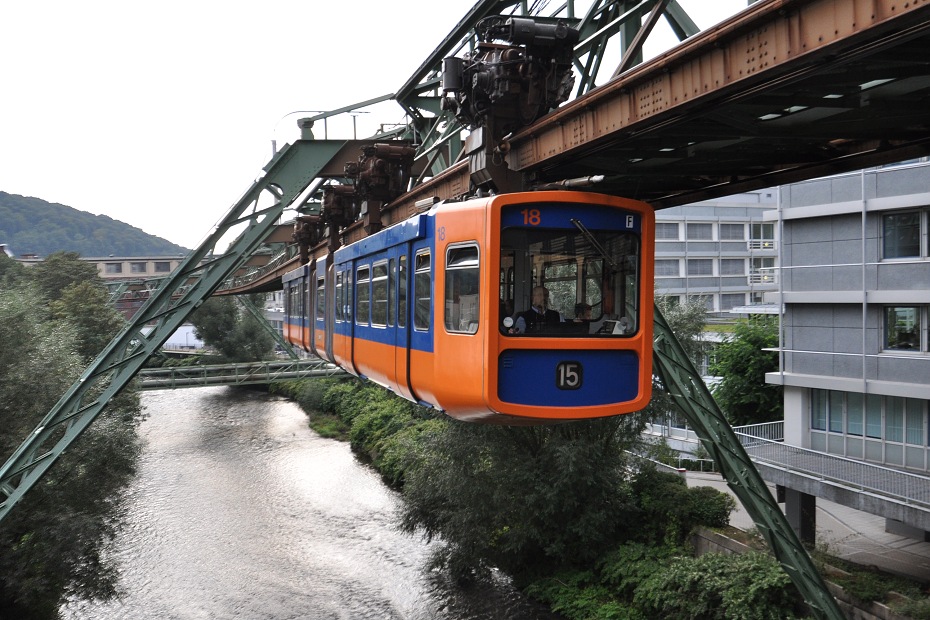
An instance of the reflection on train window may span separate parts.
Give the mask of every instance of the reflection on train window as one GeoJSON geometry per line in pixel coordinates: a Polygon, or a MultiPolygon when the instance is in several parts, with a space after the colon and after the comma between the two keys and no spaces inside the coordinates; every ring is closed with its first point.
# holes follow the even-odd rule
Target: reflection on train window
{"type": "Polygon", "coordinates": [[[372,314],[371,321],[373,325],[385,326],[387,322],[387,308],[388,272],[386,260],[373,265],[372,270],[372,301],[371,308],[372,314]]]}
{"type": "Polygon", "coordinates": [[[387,326],[393,326],[395,323],[395,313],[396,315],[395,302],[396,264],[396,259],[391,258],[389,262],[388,271],[387,296],[387,309],[388,313],[387,322],[387,326]]]}
{"type": "MultiPolygon", "coordinates": [[[[548,293],[547,309],[559,312],[560,322],[548,320],[529,335],[580,337],[586,336],[607,337],[630,337],[639,330],[639,264],[640,242],[638,235],[624,231],[590,229],[580,226],[576,229],[508,228],[501,232],[501,268],[513,272],[512,297],[514,302],[513,319],[519,323],[520,314],[531,310],[534,287],[543,286],[548,293]]],[[[518,330],[507,327],[502,321],[501,332],[514,336],[518,330]]]]}
{"type": "Polygon", "coordinates": [[[350,322],[352,321],[353,300],[353,292],[352,273],[351,269],[347,269],[344,273],[345,280],[345,284],[344,288],[345,296],[344,309],[345,321],[350,322]]]}
{"type": "Polygon", "coordinates": [[[342,272],[336,273],[335,296],[335,319],[340,322],[344,320],[344,303],[343,276],[342,272]]]}
{"type": "Polygon", "coordinates": [[[402,255],[398,260],[398,306],[397,321],[398,327],[405,327],[406,323],[407,303],[407,271],[406,267],[407,257],[402,255]]]}
{"type": "Polygon", "coordinates": [[[356,323],[360,325],[365,325],[369,324],[370,301],[370,270],[368,266],[357,268],[356,293],[357,306],[356,315],[356,323]]]}
{"type": "Polygon", "coordinates": [[[451,246],[447,249],[445,281],[445,305],[444,322],[447,331],[474,334],[478,331],[479,309],[479,254],[477,244],[462,246],[451,246]]]}
{"type": "Polygon", "coordinates": [[[420,330],[428,330],[430,326],[431,284],[431,265],[430,254],[428,250],[417,253],[415,257],[414,276],[414,328],[420,330]]]}
{"type": "Polygon", "coordinates": [[[321,320],[325,318],[325,281],[322,277],[317,279],[316,311],[317,318],[321,320]]]}

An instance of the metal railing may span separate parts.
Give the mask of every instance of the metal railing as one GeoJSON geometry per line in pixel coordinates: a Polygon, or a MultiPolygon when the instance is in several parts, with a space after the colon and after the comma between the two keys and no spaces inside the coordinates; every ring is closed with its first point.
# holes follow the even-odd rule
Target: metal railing
{"type": "Polygon", "coordinates": [[[904,504],[917,506],[930,510],[930,477],[907,472],[773,441],[737,431],[736,435],[753,461],[778,467],[782,470],[843,487],[884,497],[904,504]]]}
{"type": "Polygon", "coordinates": [[[770,422],[734,427],[733,430],[739,435],[743,435],[771,441],[780,442],[784,441],[784,420],[770,422]]]}
{"type": "Polygon", "coordinates": [[[319,358],[305,360],[269,361],[246,363],[143,369],[137,375],[142,390],[172,389],[194,387],[224,385],[241,385],[267,383],[280,380],[287,380],[314,377],[328,377],[346,374],[342,369],[319,358]]]}

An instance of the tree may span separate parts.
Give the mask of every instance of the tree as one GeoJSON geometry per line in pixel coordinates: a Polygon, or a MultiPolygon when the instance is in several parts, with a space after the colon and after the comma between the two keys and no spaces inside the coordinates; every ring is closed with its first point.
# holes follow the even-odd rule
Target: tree
{"type": "Polygon", "coordinates": [[[742,425],[781,420],[783,416],[782,392],[778,386],[766,384],[765,373],[778,371],[778,352],[763,349],[778,347],[778,322],[766,317],[758,317],[736,325],[735,333],[718,345],[714,362],[711,366],[711,372],[722,379],[711,389],[715,398],[731,424],[742,425]]]}
{"type": "Polygon", "coordinates": [[[581,565],[594,559],[605,547],[623,536],[628,525],[624,519],[627,450],[639,442],[645,420],[641,415],[632,414],[610,418],[539,427],[503,427],[451,422],[422,439],[416,460],[404,472],[402,528],[409,532],[421,531],[442,541],[432,561],[461,579],[495,566],[523,582],[560,566],[581,565]]]}
{"type": "MultiPolygon", "coordinates": [[[[73,594],[86,598],[107,598],[115,595],[116,567],[104,553],[105,545],[116,533],[121,512],[121,492],[133,477],[140,449],[137,427],[139,404],[135,394],[124,391],[16,507],[6,516],[0,529],[0,618],[57,619],[57,611],[66,596],[73,594]]],[[[0,289],[0,392],[0,449],[6,458],[38,423],[79,375],[85,362],[79,350],[81,338],[70,321],[52,319],[37,286],[33,285],[0,289]]]]}
{"type": "Polygon", "coordinates": [[[41,295],[49,302],[60,299],[65,289],[74,284],[85,282],[102,282],[99,277],[96,266],[91,263],[80,260],[80,255],[75,252],[57,252],[50,255],[43,261],[35,265],[31,270],[32,279],[38,287],[41,295]]]}
{"type": "MultiPolygon", "coordinates": [[[[208,298],[190,318],[198,338],[214,348],[227,360],[240,362],[257,361],[273,358],[274,340],[253,315],[243,310],[237,301],[230,296],[208,298]]],[[[263,303],[264,295],[249,295],[249,302],[259,306],[263,303]]]]}

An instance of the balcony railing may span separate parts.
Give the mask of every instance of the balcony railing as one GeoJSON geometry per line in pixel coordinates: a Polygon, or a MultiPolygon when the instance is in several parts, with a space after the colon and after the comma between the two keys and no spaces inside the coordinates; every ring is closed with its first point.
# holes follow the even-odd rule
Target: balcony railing
{"type": "Polygon", "coordinates": [[[913,505],[930,510],[930,481],[928,477],[842,457],[793,446],[759,437],[760,433],[748,434],[737,430],[736,434],[749,456],[755,461],[777,467],[782,470],[847,488],[880,496],[908,505],[913,505]]]}

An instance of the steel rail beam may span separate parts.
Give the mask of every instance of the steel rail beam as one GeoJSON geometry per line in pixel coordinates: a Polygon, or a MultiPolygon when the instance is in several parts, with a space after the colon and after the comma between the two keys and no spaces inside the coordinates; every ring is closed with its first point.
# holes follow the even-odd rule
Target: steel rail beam
{"type": "Polygon", "coordinates": [[[568,103],[531,126],[509,137],[508,167],[527,174],[638,135],[684,122],[698,112],[708,113],[721,103],[745,99],[756,93],[813,72],[826,63],[844,62],[856,54],[869,54],[882,45],[930,30],[930,4],[924,1],[903,3],[892,0],[770,0],[755,4],[738,15],[691,38],[666,53],[623,74],[607,84],[568,103]]]}

